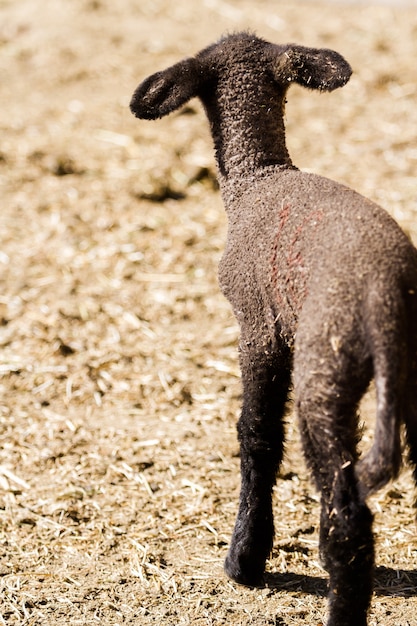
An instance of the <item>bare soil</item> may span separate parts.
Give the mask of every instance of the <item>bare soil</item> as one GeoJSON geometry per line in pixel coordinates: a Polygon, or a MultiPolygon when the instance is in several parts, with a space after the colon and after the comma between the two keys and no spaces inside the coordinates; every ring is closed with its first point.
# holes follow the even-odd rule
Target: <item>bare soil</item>
{"type": "MultiPolygon", "coordinates": [[[[324,624],[326,577],[317,555],[318,500],[302,461],[295,423],[289,418],[287,454],[275,494],[276,538],[266,589],[246,589],[229,582],[221,571],[237,508],[239,464],[235,427],[240,401],[236,323],[217,285],[216,268],[225,240],[225,219],[216,184],[211,142],[199,102],[193,101],[182,111],[156,123],[136,121],[127,109],[131,94],[141,79],[212,42],[224,32],[250,28],[270,40],[336,48],[351,62],[355,73],[345,89],[323,96],[293,88],[289,95],[287,122],[290,150],[296,165],[345,182],[386,207],[417,242],[417,3],[394,5],[232,0],[152,0],[0,0],[0,175],[1,197],[0,228],[0,623],[14,625],[142,625],[187,626],[324,624]]],[[[417,548],[410,472],[406,468],[399,479],[371,500],[379,556],[370,625],[409,626],[417,624],[417,548]]],[[[363,405],[363,421],[374,412],[372,393],[363,405]]]]}

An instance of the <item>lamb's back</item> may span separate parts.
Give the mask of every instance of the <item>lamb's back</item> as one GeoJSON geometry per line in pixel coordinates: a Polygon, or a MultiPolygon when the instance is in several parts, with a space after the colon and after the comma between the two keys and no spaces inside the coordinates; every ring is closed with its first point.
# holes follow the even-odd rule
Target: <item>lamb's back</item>
{"type": "Polygon", "coordinates": [[[293,169],[265,172],[263,176],[236,185],[233,195],[222,190],[229,221],[228,241],[220,267],[220,283],[225,294],[231,302],[241,324],[257,325],[255,318],[262,319],[272,332],[282,332],[290,342],[296,330],[300,313],[308,299],[316,301],[323,311],[332,309],[333,301],[340,308],[354,305],[357,309],[368,291],[392,283],[392,289],[417,287],[417,253],[409,239],[384,209],[347,187],[323,177],[293,169]]]}

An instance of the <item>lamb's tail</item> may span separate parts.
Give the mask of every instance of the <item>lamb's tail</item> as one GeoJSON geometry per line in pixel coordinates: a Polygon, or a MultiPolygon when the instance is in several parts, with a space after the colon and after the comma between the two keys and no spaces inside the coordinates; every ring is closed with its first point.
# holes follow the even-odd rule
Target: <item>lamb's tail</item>
{"type": "Polygon", "coordinates": [[[404,396],[404,412],[403,416],[406,429],[406,440],[408,447],[408,455],[410,463],[413,469],[413,475],[415,484],[417,487],[417,289],[413,289],[409,291],[409,303],[408,346],[408,376],[404,396]]]}
{"type": "Polygon", "coordinates": [[[400,430],[402,419],[400,400],[397,396],[397,389],[392,387],[397,381],[382,374],[376,374],[375,378],[377,398],[377,416],[373,443],[369,451],[359,462],[356,469],[360,487],[361,494],[365,497],[370,493],[379,489],[397,476],[401,465],[401,443],[400,430]]]}
{"type": "Polygon", "coordinates": [[[377,403],[377,413],[373,444],[368,452],[357,464],[357,473],[361,494],[365,497],[370,493],[379,489],[397,476],[401,465],[402,452],[401,445],[401,424],[406,424],[414,462],[417,466],[417,398],[415,398],[417,385],[416,368],[411,365],[416,362],[414,333],[415,317],[408,296],[403,294],[391,295],[389,301],[377,302],[374,294],[373,302],[369,301],[368,337],[372,351],[377,403]]]}

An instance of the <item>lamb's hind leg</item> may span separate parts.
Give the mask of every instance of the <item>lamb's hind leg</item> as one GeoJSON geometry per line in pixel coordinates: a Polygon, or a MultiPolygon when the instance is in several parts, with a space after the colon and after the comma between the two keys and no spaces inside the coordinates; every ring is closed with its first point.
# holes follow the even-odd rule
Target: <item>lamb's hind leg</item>
{"type": "Polygon", "coordinates": [[[321,387],[315,380],[299,394],[295,388],[300,424],[305,455],[321,494],[320,554],[324,566],[329,574],[328,619],[327,626],[366,626],[366,618],[372,592],[374,553],[371,513],[360,495],[354,469],[356,457],[356,405],[341,404],[340,398],[347,395],[337,390],[334,381],[327,380],[328,384],[321,387]],[[323,389],[331,390],[327,396],[323,389]]]}
{"type": "Polygon", "coordinates": [[[225,570],[229,577],[237,582],[250,586],[257,586],[262,583],[266,560],[272,548],[273,534],[272,491],[279,465],[282,459],[284,435],[283,420],[290,379],[288,356],[281,358],[281,365],[265,361],[265,354],[249,354],[246,350],[241,356],[241,364],[243,387],[243,406],[238,428],[240,447],[241,473],[241,488],[239,509],[229,550],[225,563],[225,570]]]}

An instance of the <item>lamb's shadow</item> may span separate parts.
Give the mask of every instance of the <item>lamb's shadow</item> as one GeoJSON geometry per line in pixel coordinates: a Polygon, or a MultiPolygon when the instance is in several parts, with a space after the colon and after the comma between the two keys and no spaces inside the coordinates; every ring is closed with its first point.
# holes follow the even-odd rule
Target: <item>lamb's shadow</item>
{"type": "Polygon", "coordinates": [[[328,591],[328,583],[326,577],[304,575],[289,572],[285,573],[266,573],[264,581],[267,588],[274,592],[278,593],[282,591],[297,592],[318,596],[326,596],[328,591]]]}
{"type": "MultiPolygon", "coordinates": [[[[417,570],[411,570],[397,569],[380,566],[376,568],[374,584],[374,593],[378,596],[384,596],[408,598],[417,596],[417,570]]],[[[265,586],[271,590],[278,593],[283,590],[297,592],[323,597],[327,596],[328,590],[328,582],[326,577],[313,576],[290,573],[268,573],[265,577],[265,586]]]]}
{"type": "Polygon", "coordinates": [[[417,569],[408,570],[391,568],[381,566],[376,568],[374,587],[375,594],[379,596],[387,596],[408,598],[417,596],[417,569]]]}

